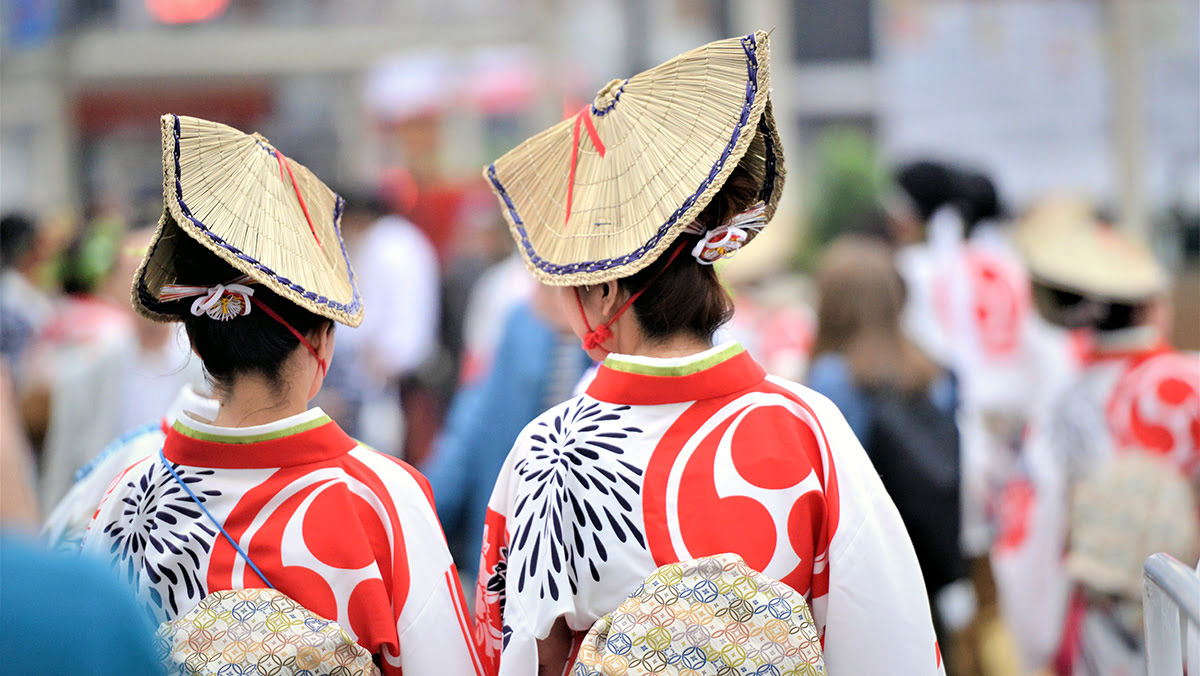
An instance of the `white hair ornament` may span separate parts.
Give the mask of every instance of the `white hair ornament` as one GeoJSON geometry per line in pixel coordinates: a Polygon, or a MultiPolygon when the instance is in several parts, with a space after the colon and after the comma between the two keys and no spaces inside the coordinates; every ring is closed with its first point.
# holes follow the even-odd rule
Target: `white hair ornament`
{"type": "Polygon", "coordinates": [[[749,208],[732,216],[720,225],[706,232],[696,223],[689,225],[684,232],[703,235],[691,252],[693,257],[702,265],[711,265],[724,258],[729,258],[750,240],[752,234],[760,231],[766,226],[766,203],[759,201],[749,208]]]}
{"type": "Polygon", "coordinates": [[[210,287],[181,285],[164,285],[160,301],[171,301],[198,296],[192,305],[190,310],[193,315],[198,317],[205,314],[216,321],[227,321],[233,318],[250,314],[252,305],[249,298],[255,293],[247,284],[253,281],[250,276],[243,276],[228,282],[210,287]]]}

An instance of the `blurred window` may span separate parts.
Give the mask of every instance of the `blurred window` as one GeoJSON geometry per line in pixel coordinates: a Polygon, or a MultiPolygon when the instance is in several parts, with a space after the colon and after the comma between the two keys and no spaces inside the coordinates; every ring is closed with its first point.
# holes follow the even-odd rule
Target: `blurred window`
{"type": "Polygon", "coordinates": [[[792,0],[793,56],[799,62],[854,60],[869,60],[872,56],[872,0],[792,0]]]}

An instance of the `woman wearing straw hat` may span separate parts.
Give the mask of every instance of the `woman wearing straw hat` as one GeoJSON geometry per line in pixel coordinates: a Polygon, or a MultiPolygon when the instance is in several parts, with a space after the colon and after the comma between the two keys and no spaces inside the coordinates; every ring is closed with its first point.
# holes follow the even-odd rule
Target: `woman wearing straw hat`
{"type": "Polygon", "coordinates": [[[531,273],[552,287],[588,353],[604,362],[585,394],[548,411],[527,426],[515,444],[495,487],[486,518],[475,632],[487,670],[504,674],[559,673],[579,637],[599,618],[617,607],[649,573],[662,565],[728,551],[808,597],[823,637],[830,672],[934,674],[941,668],[920,570],[898,514],[846,421],[829,401],[794,383],[768,376],[736,342],[713,346],[711,337],[733,310],[711,264],[749,242],[774,214],[783,182],[783,159],[769,100],[769,48],[765,32],[709,44],[632,78],[613,81],[572,118],[526,141],[485,170],[531,273]]]}
{"type": "Polygon", "coordinates": [[[465,605],[425,479],[408,465],[359,445],[309,401],[319,391],[334,348],[333,321],[357,327],[364,310],[338,228],[343,201],[301,164],[291,161],[261,137],[197,118],[163,116],[164,211],[158,232],[133,283],[133,304],[141,314],[158,321],[183,321],[194,350],[205,366],[220,405],[212,421],[184,411],[169,431],[161,450],[136,463],[114,480],[85,537],[84,549],[110,558],[160,623],[178,619],[215,591],[269,586],[338,624],[374,656],[385,674],[476,673],[478,664],[467,633],[465,605]]]}
{"type": "MultiPolygon", "coordinates": [[[[1048,322],[1085,333],[1090,343],[1080,371],[1033,423],[1022,457],[1022,473],[1009,488],[993,558],[1003,611],[1022,620],[1012,623],[1029,671],[1052,661],[1081,673],[1124,673],[1122,665],[1142,665],[1140,629],[1129,627],[1125,589],[1114,589],[1129,578],[1107,576],[1114,596],[1103,603],[1071,589],[1076,585],[1096,587],[1097,573],[1107,566],[1124,573],[1090,548],[1095,540],[1086,533],[1099,532],[1118,560],[1133,558],[1132,584],[1141,578],[1137,547],[1156,538],[1139,512],[1153,512],[1143,493],[1100,491],[1113,503],[1101,512],[1089,506],[1086,514],[1077,514],[1070,504],[1089,504],[1088,494],[1117,474],[1132,476],[1142,472],[1133,456],[1143,456],[1167,468],[1200,492],[1200,354],[1177,351],[1166,342],[1168,276],[1145,243],[1119,228],[1100,221],[1085,202],[1053,198],[1035,207],[1019,226],[1017,243],[1030,268],[1036,309],[1048,322]]],[[[1167,500],[1168,480],[1141,483],[1160,486],[1147,492],[1167,500]]],[[[1168,525],[1169,535],[1188,532],[1180,525],[1168,525]]]]}

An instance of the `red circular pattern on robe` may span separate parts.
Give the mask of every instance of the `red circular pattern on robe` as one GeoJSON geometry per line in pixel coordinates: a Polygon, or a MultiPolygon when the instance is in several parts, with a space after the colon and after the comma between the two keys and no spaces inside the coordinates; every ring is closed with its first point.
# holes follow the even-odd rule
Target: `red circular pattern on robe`
{"type": "MultiPolygon", "coordinates": [[[[396,643],[394,614],[403,608],[410,586],[407,555],[398,514],[379,503],[379,496],[390,495],[375,471],[353,459],[341,458],[352,474],[339,467],[315,469],[310,466],[280,469],[244,494],[224,524],[229,534],[243,546],[274,587],[322,617],[334,620],[355,635],[356,641],[373,652],[396,643]]],[[[255,573],[223,538],[216,540],[208,567],[207,582],[209,590],[264,586],[255,573]]]]}
{"type": "Polygon", "coordinates": [[[377,602],[378,598],[387,596],[387,590],[380,578],[369,578],[359,583],[350,594],[348,605],[348,616],[351,630],[358,636],[369,635],[371,626],[385,626],[395,623],[388,608],[380,607],[377,602]]]}
{"type": "Polygon", "coordinates": [[[319,561],[334,568],[357,569],[370,564],[375,558],[369,548],[345,547],[345,530],[372,532],[384,532],[383,524],[371,506],[360,496],[351,494],[347,496],[331,491],[323,491],[316,496],[305,513],[302,526],[304,544],[319,561]]]}
{"type": "Polygon", "coordinates": [[[646,468],[643,497],[647,543],[657,565],[726,552],[737,552],[750,566],[816,598],[828,592],[827,548],[838,521],[838,502],[835,475],[826,440],[814,413],[791,393],[767,384],[763,390],[692,404],[662,437],[646,468]]]}
{"type": "Polygon", "coordinates": [[[1116,384],[1108,401],[1106,414],[1117,449],[1143,449],[1169,458],[1188,475],[1200,468],[1200,355],[1164,352],[1141,361],[1124,373],[1116,384]]]}
{"type": "MultiPolygon", "coordinates": [[[[964,255],[963,265],[969,292],[969,320],[973,325],[981,353],[990,359],[1011,356],[1020,346],[1031,302],[1029,286],[1026,277],[1019,268],[994,255],[970,248],[964,255]]],[[[942,272],[933,281],[933,299],[934,313],[943,330],[953,339],[960,333],[953,308],[952,287],[956,281],[947,272],[942,272]]]]}
{"type": "Polygon", "coordinates": [[[998,503],[997,512],[998,532],[995,544],[997,554],[1011,553],[1020,549],[1028,539],[1036,496],[1033,484],[1027,479],[1021,478],[1010,482],[1003,490],[998,503]]]}
{"type": "Polygon", "coordinates": [[[972,312],[984,354],[993,357],[1001,357],[1009,355],[1016,351],[1020,344],[1029,301],[1029,290],[1026,281],[1018,271],[1000,259],[978,251],[971,251],[967,258],[967,267],[971,285],[974,292],[972,312]]]}
{"type": "Polygon", "coordinates": [[[325,580],[316,572],[300,566],[283,567],[277,574],[271,573],[271,581],[279,591],[294,599],[298,596],[304,599],[303,603],[304,607],[316,614],[327,619],[337,617],[337,600],[333,591],[325,580]]]}

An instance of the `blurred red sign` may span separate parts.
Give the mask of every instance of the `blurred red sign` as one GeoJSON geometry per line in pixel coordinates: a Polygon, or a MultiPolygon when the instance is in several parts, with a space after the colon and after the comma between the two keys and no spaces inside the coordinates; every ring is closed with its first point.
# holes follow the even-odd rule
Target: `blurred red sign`
{"type": "Polygon", "coordinates": [[[178,24],[197,23],[211,20],[223,14],[229,5],[229,0],[146,0],[146,6],[151,15],[160,22],[170,24],[178,24]]]}

